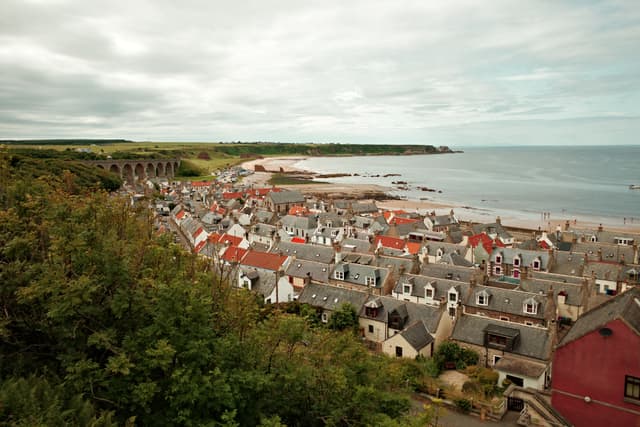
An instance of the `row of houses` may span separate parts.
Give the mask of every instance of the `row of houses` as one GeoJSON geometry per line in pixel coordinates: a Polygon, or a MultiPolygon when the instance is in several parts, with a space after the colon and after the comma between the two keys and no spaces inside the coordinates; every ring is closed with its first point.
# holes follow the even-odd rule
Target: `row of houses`
{"type": "MultiPolygon", "coordinates": [[[[234,286],[259,293],[267,304],[295,300],[316,307],[324,323],[344,304],[351,304],[358,314],[360,334],[371,347],[394,357],[430,357],[439,344],[449,339],[477,352],[483,365],[499,371],[499,381],[537,390],[555,390],[559,381],[564,397],[557,399],[561,407],[573,392],[566,373],[558,374],[559,367],[575,354],[565,350],[593,332],[583,319],[599,318],[588,323],[596,328],[612,316],[607,307],[618,307],[616,301],[625,298],[623,322],[636,335],[639,328],[633,323],[640,310],[637,293],[639,271],[637,237],[631,234],[571,229],[569,225],[552,233],[532,233],[530,239],[516,239],[499,220],[489,224],[460,224],[453,211],[440,216],[432,212],[381,211],[371,202],[312,199],[297,192],[278,189],[235,189],[213,192],[207,203],[194,211],[178,203],[170,216],[187,238],[190,248],[228,270],[234,286]],[[213,212],[219,217],[217,222],[203,220],[213,212]],[[597,315],[604,310],[609,316],[597,315]]],[[[638,346],[615,349],[626,356],[635,351],[636,361],[626,365],[624,379],[618,374],[612,381],[620,385],[614,405],[635,413],[625,401],[636,399],[633,378],[640,378],[638,346]]]]}

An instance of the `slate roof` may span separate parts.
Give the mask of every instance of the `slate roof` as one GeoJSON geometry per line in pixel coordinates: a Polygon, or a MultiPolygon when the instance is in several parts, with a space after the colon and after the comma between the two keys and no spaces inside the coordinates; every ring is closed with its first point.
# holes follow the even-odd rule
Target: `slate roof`
{"type": "Polygon", "coordinates": [[[468,249],[466,246],[443,242],[426,241],[423,245],[422,252],[431,256],[437,256],[439,249],[443,255],[445,254],[456,253],[464,256],[468,249]]]}
{"type": "Polygon", "coordinates": [[[327,283],[330,275],[330,269],[328,264],[298,259],[290,263],[284,274],[299,278],[306,278],[308,273],[313,281],[327,283]]]}
{"type": "Polygon", "coordinates": [[[514,238],[501,224],[495,223],[489,223],[487,224],[479,224],[473,225],[472,229],[474,234],[485,233],[490,236],[495,235],[500,238],[504,240],[505,239],[514,238]]]}
{"type": "Polygon", "coordinates": [[[584,299],[589,295],[585,295],[585,289],[582,283],[578,284],[558,282],[558,281],[543,280],[535,278],[528,278],[530,279],[521,280],[519,289],[523,291],[538,294],[541,292],[545,295],[553,288],[554,296],[557,301],[558,294],[562,291],[566,297],[565,303],[568,305],[580,306],[584,305],[584,299]]]}
{"type": "Polygon", "coordinates": [[[503,257],[502,263],[511,264],[516,256],[520,258],[521,266],[525,266],[532,267],[534,259],[540,259],[541,263],[540,269],[547,269],[550,261],[550,256],[548,251],[533,251],[516,248],[508,248],[498,248],[494,249],[490,257],[490,261],[495,262],[497,254],[503,257]]]}
{"type": "Polygon", "coordinates": [[[566,275],[582,276],[585,262],[584,254],[580,253],[567,252],[563,251],[556,251],[554,254],[555,260],[554,265],[550,268],[549,272],[566,275]]]}
{"type": "Polygon", "coordinates": [[[322,284],[310,283],[304,287],[299,296],[298,301],[304,303],[327,310],[334,311],[339,308],[345,303],[350,303],[359,313],[368,296],[368,293],[322,284]]]}
{"type": "Polygon", "coordinates": [[[430,334],[425,325],[422,321],[417,321],[407,328],[399,333],[415,350],[419,351],[434,341],[433,337],[430,334]]]}
{"type": "Polygon", "coordinates": [[[441,263],[458,266],[467,267],[472,267],[475,265],[469,261],[461,255],[457,253],[450,253],[443,256],[439,261],[441,263]]]}
{"type": "Polygon", "coordinates": [[[267,196],[272,200],[274,204],[299,203],[305,203],[305,197],[302,193],[295,191],[283,191],[275,192],[271,191],[267,196]]]}
{"type": "Polygon", "coordinates": [[[460,300],[467,294],[470,285],[467,283],[444,279],[437,279],[420,275],[408,274],[403,274],[399,279],[393,291],[399,295],[403,295],[403,284],[412,284],[412,289],[411,296],[425,298],[425,288],[429,285],[434,288],[434,293],[433,300],[440,300],[444,299],[446,302],[448,292],[451,288],[455,288],[458,292],[460,300]]]}
{"type": "Polygon", "coordinates": [[[287,242],[283,242],[281,241],[273,245],[270,251],[272,253],[294,256],[298,259],[320,262],[320,263],[329,264],[333,262],[334,258],[334,249],[331,247],[320,245],[306,244],[287,242]]]}
{"type": "Polygon", "coordinates": [[[463,315],[456,321],[451,338],[454,340],[480,346],[484,346],[484,340],[485,330],[489,325],[518,330],[519,336],[515,343],[511,353],[541,360],[548,360],[550,356],[552,347],[552,336],[549,330],[543,328],[523,326],[488,318],[471,315],[463,315]]]}
{"type": "Polygon", "coordinates": [[[623,320],[636,334],[640,334],[640,288],[634,287],[623,293],[611,298],[606,302],[583,314],[574,324],[558,346],[559,347],[563,346],[588,334],[603,327],[611,321],[618,319],[623,320]]]}
{"type": "Polygon", "coordinates": [[[302,229],[306,230],[315,229],[317,226],[317,219],[313,216],[301,216],[287,215],[279,219],[283,227],[289,227],[297,229],[302,229]]]}
{"type": "Polygon", "coordinates": [[[420,274],[424,276],[443,279],[454,280],[461,282],[470,283],[470,281],[478,271],[474,268],[455,266],[450,265],[429,263],[430,264],[423,264],[420,274]]]}
{"type": "Polygon", "coordinates": [[[584,276],[588,277],[594,275],[596,279],[615,281],[624,278],[624,272],[629,268],[624,265],[614,262],[589,262],[584,269],[584,276]]]}
{"type": "Polygon", "coordinates": [[[422,304],[405,301],[388,296],[381,296],[377,297],[369,296],[368,300],[366,304],[377,304],[379,308],[377,313],[377,317],[373,318],[366,316],[364,306],[359,315],[368,319],[372,319],[384,323],[388,323],[388,314],[395,310],[400,310],[407,315],[406,325],[410,325],[418,321],[424,322],[425,326],[430,333],[435,333],[437,329],[444,311],[442,308],[435,307],[422,304]]]}
{"type": "Polygon", "coordinates": [[[610,261],[619,262],[623,260],[628,263],[632,262],[635,254],[633,246],[613,245],[614,244],[594,243],[588,242],[580,243],[573,243],[572,250],[575,252],[579,252],[586,253],[589,259],[596,261],[600,258],[598,252],[600,250],[602,254],[602,261],[610,261]]]}
{"type": "Polygon", "coordinates": [[[377,213],[378,209],[375,203],[371,202],[360,202],[356,203],[352,203],[351,205],[351,209],[354,214],[373,213],[377,213]]]}
{"type": "Polygon", "coordinates": [[[544,373],[547,368],[547,365],[520,359],[516,359],[506,356],[500,359],[494,366],[495,369],[500,371],[524,376],[530,378],[539,378],[544,373]]]}
{"type": "MultiPolygon", "coordinates": [[[[389,270],[386,268],[364,265],[353,263],[346,263],[342,262],[335,266],[334,271],[338,271],[343,273],[345,278],[340,281],[342,281],[367,287],[366,278],[369,277],[375,277],[375,283],[374,288],[381,288],[384,284],[389,274],[389,270]]],[[[335,275],[331,276],[335,279],[335,275]]]]}
{"type": "Polygon", "coordinates": [[[517,290],[506,289],[490,286],[485,286],[479,285],[474,287],[464,300],[465,306],[475,307],[481,310],[490,310],[502,313],[517,315],[541,319],[545,319],[545,309],[548,303],[547,294],[541,295],[537,293],[526,292],[517,290]],[[523,310],[523,304],[532,298],[538,304],[536,314],[526,313],[523,310]],[[477,296],[482,293],[488,297],[488,305],[483,305],[477,304],[477,296]]]}
{"type": "Polygon", "coordinates": [[[371,244],[367,238],[367,240],[361,239],[347,238],[342,240],[341,245],[343,252],[368,252],[371,244]]]}
{"type": "Polygon", "coordinates": [[[539,271],[535,271],[529,270],[529,277],[544,280],[554,281],[558,282],[576,284],[584,284],[584,278],[570,275],[566,275],[558,274],[550,272],[539,271]]]}

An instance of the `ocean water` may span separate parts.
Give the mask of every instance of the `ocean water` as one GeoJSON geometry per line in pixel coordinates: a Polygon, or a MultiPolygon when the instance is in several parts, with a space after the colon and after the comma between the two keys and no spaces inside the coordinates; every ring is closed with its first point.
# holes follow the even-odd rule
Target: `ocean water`
{"type": "Polygon", "coordinates": [[[492,215],[511,215],[542,220],[542,212],[550,212],[552,219],[580,218],[611,224],[622,224],[625,218],[640,222],[640,190],[629,190],[629,184],[640,184],[640,146],[586,146],[568,147],[528,146],[524,147],[476,147],[463,149],[464,153],[412,156],[314,157],[298,162],[294,166],[322,173],[350,173],[361,175],[322,180],[330,182],[376,184],[394,188],[392,194],[412,200],[425,199],[465,206],[492,215]],[[406,181],[408,189],[400,190],[392,181],[406,181]],[[423,191],[418,187],[426,187],[442,191],[437,193],[423,191]],[[398,174],[401,176],[382,177],[386,174],[398,174]]]}

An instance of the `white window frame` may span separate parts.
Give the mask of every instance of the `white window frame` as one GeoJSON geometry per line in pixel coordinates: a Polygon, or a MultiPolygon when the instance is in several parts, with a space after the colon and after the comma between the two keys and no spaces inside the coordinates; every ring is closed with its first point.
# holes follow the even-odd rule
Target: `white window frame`
{"type": "Polygon", "coordinates": [[[365,278],[365,282],[366,286],[376,286],[376,278],[371,276],[366,276],[365,278]]]}
{"type": "Polygon", "coordinates": [[[536,258],[537,259],[533,260],[532,266],[534,270],[539,271],[541,268],[541,262],[540,260],[536,258]]]}
{"type": "Polygon", "coordinates": [[[488,295],[482,294],[483,293],[478,293],[476,296],[476,302],[478,305],[487,306],[488,304],[488,299],[489,299],[488,295]],[[482,302],[481,300],[482,298],[482,302]]]}
{"type": "Polygon", "coordinates": [[[450,302],[454,302],[454,303],[458,301],[458,294],[454,292],[449,292],[448,295],[448,301],[450,302]],[[452,297],[453,295],[453,299],[452,297]]]}
{"type": "Polygon", "coordinates": [[[327,323],[328,321],[328,313],[324,312],[321,315],[321,320],[323,323],[327,323]]]}
{"type": "Polygon", "coordinates": [[[434,289],[430,287],[426,287],[428,288],[425,288],[425,299],[427,299],[432,300],[434,296],[434,289]]]}
{"type": "Polygon", "coordinates": [[[529,304],[525,302],[524,304],[523,302],[523,311],[525,312],[523,313],[536,315],[537,313],[538,304],[537,303],[529,304]],[[529,310],[529,307],[531,307],[531,310],[529,310]]]}
{"type": "Polygon", "coordinates": [[[513,266],[518,267],[520,266],[520,258],[516,256],[515,258],[514,256],[513,262],[513,266]]]}
{"type": "Polygon", "coordinates": [[[500,255],[496,255],[495,259],[495,263],[500,264],[502,263],[502,256],[500,255]]]}
{"type": "Polygon", "coordinates": [[[410,295],[412,292],[412,286],[409,284],[403,284],[403,294],[406,295],[410,295]]]}
{"type": "Polygon", "coordinates": [[[344,272],[340,271],[335,271],[334,274],[335,279],[338,280],[344,280],[344,272]]]}

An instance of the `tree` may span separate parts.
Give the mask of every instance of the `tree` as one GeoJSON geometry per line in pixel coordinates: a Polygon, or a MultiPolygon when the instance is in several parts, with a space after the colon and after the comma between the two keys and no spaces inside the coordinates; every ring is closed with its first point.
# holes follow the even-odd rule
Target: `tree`
{"type": "Polygon", "coordinates": [[[329,319],[328,323],[328,327],[331,329],[341,331],[346,330],[350,330],[357,331],[358,325],[358,315],[355,308],[351,304],[347,303],[343,303],[338,310],[334,311],[329,319]]]}

